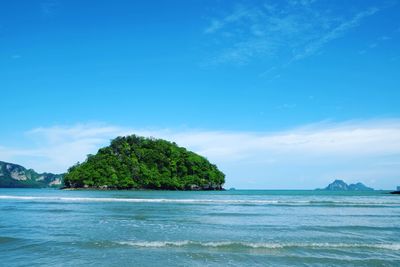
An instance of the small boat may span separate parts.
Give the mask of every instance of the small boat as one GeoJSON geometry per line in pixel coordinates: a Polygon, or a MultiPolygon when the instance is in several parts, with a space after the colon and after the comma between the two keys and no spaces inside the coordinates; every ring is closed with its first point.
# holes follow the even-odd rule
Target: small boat
{"type": "Polygon", "coordinates": [[[399,189],[398,191],[393,191],[389,193],[391,194],[400,194],[400,193],[399,189]]]}

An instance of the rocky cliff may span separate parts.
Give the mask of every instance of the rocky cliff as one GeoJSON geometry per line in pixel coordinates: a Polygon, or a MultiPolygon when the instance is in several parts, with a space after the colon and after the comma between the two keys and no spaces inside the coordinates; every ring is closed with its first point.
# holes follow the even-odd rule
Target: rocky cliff
{"type": "Polygon", "coordinates": [[[53,187],[57,187],[61,186],[63,174],[42,173],[38,173],[31,169],[27,169],[19,165],[11,163],[0,161],[0,187],[13,188],[28,188],[32,187],[34,188],[53,187]]]}

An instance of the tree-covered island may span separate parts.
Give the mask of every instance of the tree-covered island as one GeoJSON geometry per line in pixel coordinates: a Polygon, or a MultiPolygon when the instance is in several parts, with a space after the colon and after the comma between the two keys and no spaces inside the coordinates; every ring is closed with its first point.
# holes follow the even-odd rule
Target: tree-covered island
{"type": "Polygon", "coordinates": [[[70,168],[64,177],[65,188],[141,189],[189,190],[221,190],[224,183],[225,174],[218,170],[217,165],[212,164],[205,158],[174,143],[160,139],[148,138],[133,135],[124,137],[118,137],[111,141],[110,145],[100,149],[96,155],[88,155],[84,163],[78,163],[70,168]]]}

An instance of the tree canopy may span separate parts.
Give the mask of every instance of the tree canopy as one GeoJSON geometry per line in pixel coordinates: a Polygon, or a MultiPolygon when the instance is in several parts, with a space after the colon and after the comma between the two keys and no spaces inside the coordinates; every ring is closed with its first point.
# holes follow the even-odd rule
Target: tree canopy
{"type": "Polygon", "coordinates": [[[225,176],[215,165],[210,163],[207,159],[176,144],[162,139],[148,138],[133,135],[124,137],[118,137],[111,141],[110,145],[100,149],[96,155],[88,155],[84,163],[78,163],[70,168],[64,178],[64,183],[66,187],[73,188],[81,188],[85,187],[96,188],[133,189],[131,188],[145,189],[191,190],[195,189],[208,190],[221,190],[224,182],[225,176]]]}

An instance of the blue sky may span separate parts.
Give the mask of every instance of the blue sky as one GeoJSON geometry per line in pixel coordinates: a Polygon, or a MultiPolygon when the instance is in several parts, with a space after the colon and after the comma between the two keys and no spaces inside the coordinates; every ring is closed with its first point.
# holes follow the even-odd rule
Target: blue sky
{"type": "Polygon", "coordinates": [[[193,0],[189,1],[33,1],[0,2],[0,82],[2,125],[0,129],[0,160],[15,162],[42,171],[64,172],[68,166],[95,151],[117,135],[135,133],[171,139],[206,156],[227,174],[227,185],[242,188],[308,188],[321,187],[336,177],[350,182],[361,181],[378,188],[391,188],[400,183],[400,6],[399,1],[326,1],[322,0],[244,1],[193,0]]]}

